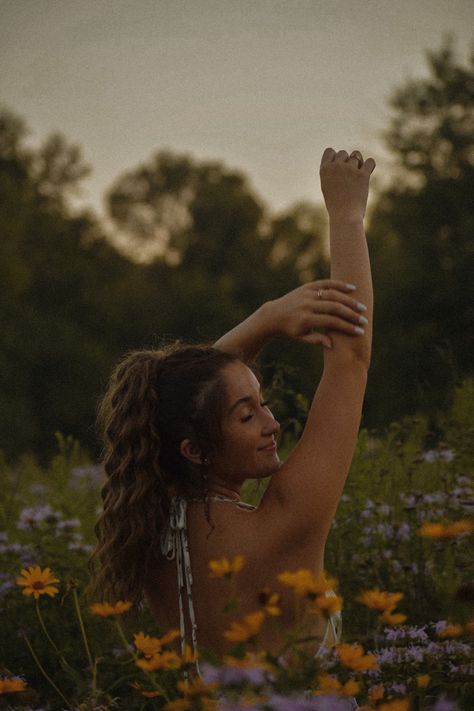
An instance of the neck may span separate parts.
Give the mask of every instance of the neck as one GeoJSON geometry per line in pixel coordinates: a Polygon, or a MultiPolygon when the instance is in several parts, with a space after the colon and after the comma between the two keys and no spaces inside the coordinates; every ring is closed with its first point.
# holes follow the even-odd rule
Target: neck
{"type": "Polygon", "coordinates": [[[231,486],[226,482],[224,482],[217,477],[209,477],[209,493],[217,494],[236,499],[240,500],[241,495],[240,492],[240,486],[235,485],[231,486]]]}

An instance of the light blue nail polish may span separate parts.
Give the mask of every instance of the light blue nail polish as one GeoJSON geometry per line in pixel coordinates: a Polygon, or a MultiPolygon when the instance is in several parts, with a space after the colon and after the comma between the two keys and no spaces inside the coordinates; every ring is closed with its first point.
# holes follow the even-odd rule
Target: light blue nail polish
{"type": "Polygon", "coordinates": [[[359,323],[364,324],[368,324],[368,320],[363,316],[359,316],[358,321],[359,319],[359,323]]]}
{"type": "Polygon", "coordinates": [[[357,289],[356,288],[356,286],[350,283],[346,283],[346,288],[353,290],[357,289]]]}
{"type": "Polygon", "coordinates": [[[367,307],[363,304],[359,302],[358,302],[356,306],[356,308],[360,311],[367,311],[367,307]]]}
{"type": "Polygon", "coordinates": [[[357,326],[354,326],[354,331],[359,335],[363,335],[365,333],[364,329],[361,328],[357,326]]]}

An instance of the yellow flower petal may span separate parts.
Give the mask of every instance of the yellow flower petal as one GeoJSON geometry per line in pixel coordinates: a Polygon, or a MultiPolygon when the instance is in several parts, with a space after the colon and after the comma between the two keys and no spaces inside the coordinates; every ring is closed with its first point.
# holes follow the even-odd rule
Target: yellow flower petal
{"type": "Polygon", "coordinates": [[[119,601],[115,604],[105,603],[94,603],[89,606],[89,610],[94,614],[102,617],[106,617],[120,615],[124,613],[130,609],[133,605],[133,603],[128,601],[119,601]]]}
{"type": "Polygon", "coordinates": [[[430,675],[426,674],[422,675],[418,675],[416,678],[417,686],[421,688],[425,688],[429,685],[430,679],[430,675]]]}

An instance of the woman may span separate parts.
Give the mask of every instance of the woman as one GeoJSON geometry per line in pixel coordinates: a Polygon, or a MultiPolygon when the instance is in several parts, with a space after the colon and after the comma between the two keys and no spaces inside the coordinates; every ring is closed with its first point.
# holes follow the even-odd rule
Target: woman
{"type": "MultiPolygon", "coordinates": [[[[102,564],[95,581],[105,597],[139,602],[144,594],[161,632],[176,627],[181,633],[177,651],[186,643],[223,654],[233,645],[222,634],[232,622],[258,609],[263,590],[280,593],[281,628],[291,628],[295,621],[292,593],[276,580],[281,571],[308,568],[315,573],[323,572],[325,543],[347,477],[356,444],[370,359],[373,301],[369,258],[363,225],[370,175],[376,164],[372,158],[364,161],[360,153],[325,149],[319,172],[330,224],[331,278],[308,283],[276,300],[267,303],[210,347],[177,345],[161,350],[138,351],[127,356],[116,368],[99,412],[104,437],[106,482],[103,489],[104,511],[96,526],[98,545],[94,555],[102,564]],[[261,347],[277,333],[312,344],[324,346],[324,370],[301,438],[284,464],[280,462],[277,451],[279,425],[262,399],[259,383],[249,365],[261,347]],[[227,580],[209,577],[209,560],[242,554],[246,562],[236,579],[239,608],[233,615],[223,611],[230,594],[227,580]],[[257,508],[242,504],[239,494],[246,479],[270,477],[269,484],[257,508]]],[[[305,631],[330,646],[340,638],[337,613],[326,622],[315,616],[314,625],[305,631]]],[[[276,654],[286,639],[276,625],[264,624],[259,637],[262,647],[276,654]]]]}

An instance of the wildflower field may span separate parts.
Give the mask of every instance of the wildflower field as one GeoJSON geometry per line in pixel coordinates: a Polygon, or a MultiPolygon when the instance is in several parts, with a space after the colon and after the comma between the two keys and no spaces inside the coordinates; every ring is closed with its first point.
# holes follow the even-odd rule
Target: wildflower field
{"type": "MultiPolygon", "coordinates": [[[[199,660],[203,680],[193,676],[194,660],[189,648],[182,657],[168,648],[178,631],[158,629],[145,606],[130,617],[128,600],[114,605],[102,599],[88,606],[82,594],[88,579],[87,561],[94,544],[93,526],[100,507],[101,467],[89,461],[77,442],[58,434],[58,452],[47,467],[41,467],[30,457],[23,457],[12,467],[1,461],[0,520],[0,629],[0,709],[49,710],[184,710],[190,709],[304,711],[342,711],[356,707],[386,711],[472,711],[474,707],[474,579],[473,562],[474,380],[468,379],[457,387],[437,432],[430,432],[424,417],[402,419],[380,434],[361,430],[349,478],[328,540],[325,575],[316,576],[310,571],[281,571],[280,582],[291,587],[301,609],[300,624],[288,633],[288,655],[272,656],[259,646],[259,630],[266,619],[278,619],[278,596],[273,590],[255,591],[255,612],[235,622],[235,608],[226,635],[235,645],[230,655],[220,660],[204,653],[199,660]],[[317,659],[304,653],[297,642],[304,637],[305,614],[332,614],[342,608],[343,628],[342,642],[317,659]],[[323,593],[336,583],[338,596],[327,599],[323,593]]],[[[246,558],[211,562],[209,575],[229,580],[229,597],[246,558]]],[[[262,494],[250,481],[243,498],[255,504],[262,494]]]]}

